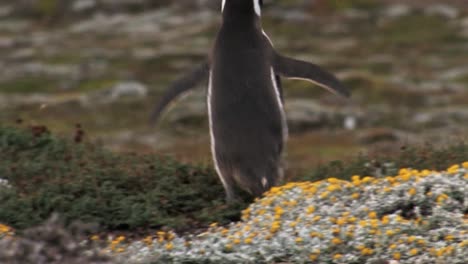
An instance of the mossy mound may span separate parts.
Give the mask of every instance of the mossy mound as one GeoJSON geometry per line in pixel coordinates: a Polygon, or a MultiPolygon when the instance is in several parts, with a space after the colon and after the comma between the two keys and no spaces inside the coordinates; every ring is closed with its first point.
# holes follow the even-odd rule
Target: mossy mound
{"type": "Polygon", "coordinates": [[[214,171],[209,167],[181,164],[169,158],[156,155],[114,154],[98,146],[81,142],[84,132],[78,127],[73,140],[60,139],[50,134],[45,127],[36,126],[25,129],[0,127],[0,152],[2,156],[0,163],[0,177],[8,183],[6,188],[0,190],[0,222],[19,229],[34,226],[46,220],[53,212],[57,212],[68,222],[75,220],[97,223],[107,229],[160,228],[164,226],[178,230],[193,229],[213,221],[226,222],[238,219],[242,203],[231,208],[224,205],[224,191],[214,171]]]}

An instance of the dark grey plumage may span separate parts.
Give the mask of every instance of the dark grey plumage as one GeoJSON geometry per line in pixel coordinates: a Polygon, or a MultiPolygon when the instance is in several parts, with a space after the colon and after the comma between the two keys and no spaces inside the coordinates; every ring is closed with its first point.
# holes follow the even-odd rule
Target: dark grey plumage
{"type": "Polygon", "coordinates": [[[222,5],[223,15],[223,22],[208,60],[200,65],[193,71],[173,84],[156,107],[152,117],[156,120],[167,104],[183,92],[188,91],[205,78],[209,79],[207,98],[212,152],[216,169],[225,188],[228,201],[235,199],[234,186],[238,185],[255,196],[259,196],[280,181],[283,174],[281,166],[281,155],[287,135],[287,128],[283,106],[283,93],[279,76],[308,80],[332,92],[349,97],[349,92],[333,75],[310,63],[282,56],[275,51],[268,37],[261,28],[260,16],[261,0],[224,0],[222,5]]]}

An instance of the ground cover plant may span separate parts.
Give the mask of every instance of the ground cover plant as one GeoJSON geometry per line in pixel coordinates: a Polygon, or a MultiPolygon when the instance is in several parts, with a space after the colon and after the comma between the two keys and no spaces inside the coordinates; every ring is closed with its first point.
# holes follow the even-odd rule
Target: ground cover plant
{"type": "Polygon", "coordinates": [[[465,263],[468,256],[468,189],[468,161],[460,165],[455,165],[442,172],[426,170],[400,169],[398,175],[379,178],[354,175],[351,181],[345,181],[333,178],[315,182],[296,182],[273,188],[243,211],[242,221],[221,228],[215,224],[205,233],[195,236],[178,236],[173,233],[159,232],[157,238],[150,238],[126,245],[117,240],[112,243],[109,249],[114,252],[125,252],[119,257],[127,263],[331,263],[465,263]]]}
{"type": "MultiPolygon", "coordinates": [[[[210,166],[182,164],[169,158],[150,154],[142,155],[121,153],[115,154],[91,143],[83,142],[84,132],[78,125],[74,134],[67,139],[52,135],[47,128],[39,126],[30,127],[20,126],[18,127],[0,127],[0,172],[1,184],[9,187],[0,191],[0,222],[16,229],[22,229],[34,226],[46,220],[54,212],[60,213],[67,223],[76,220],[98,223],[105,230],[131,230],[158,229],[166,227],[180,231],[195,230],[201,227],[206,227],[213,222],[224,224],[240,219],[240,211],[248,206],[249,197],[245,195],[245,200],[230,207],[224,203],[223,189],[214,171],[210,166]]],[[[420,148],[405,148],[397,155],[391,157],[381,156],[358,156],[347,161],[334,161],[317,166],[304,174],[288,181],[316,181],[331,177],[347,180],[353,175],[363,175],[378,176],[382,174],[391,175],[396,173],[396,168],[409,167],[420,169],[441,170],[451,165],[463,162],[468,156],[468,146],[463,143],[440,149],[428,145],[420,148]]]]}
{"type": "Polygon", "coordinates": [[[186,227],[195,228],[214,221],[229,222],[239,218],[239,207],[229,208],[224,205],[223,189],[212,169],[205,166],[195,166],[179,163],[169,158],[156,155],[115,154],[89,143],[79,143],[84,133],[79,126],[73,138],[68,140],[52,136],[45,127],[37,126],[24,129],[8,127],[0,127],[0,176],[8,187],[0,191],[0,222],[20,230],[36,225],[46,220],[52,213],[57,212],[69,223],[74,220],[99,223],[104,230],[119,230],[143,228],[160,228],[164,226],[181,231],[186,227]]]}
{"type": "Polygon", "coordinates": [[[281,187],[275,188],[249,205],[248,198],[233,207],[225,206],[222,186],[210,166],[181,164],[169,158],[150,154],[140,155],[124,153],[112,153],[94,144],[87,143],[82,128],[78,125],[74,134],[67,139],[55,136],[42,126],[20,127],[0,127],[0,201],[0,239],[16,236],[27,244],[40,243],[37,238],[24,238],[23,229],[40,224],[54,212],[58,212],[67,224],[77,220],[101,224],[101,230],[89,238],[116,258],[115,262],[158,263],[184,261],[190,263],[215,263],[219,261],[237,263],[274,262],[373,263],[382,260],[397,260],[401,263],[413,263],[417,261],[449,261],[453,263],[463,263],[467,244],[467,168],[468,146],[463,143],[438,149],[429,145],[417,148],[404,147],[398,155],[390,157],[361,155],[346,161],[335,161],[318,166],[281,187]],[[116,230],[127,230],[127,236],[115,234],[116,230]],[[450,167],[446,172],[437,172],[450,167]]]}

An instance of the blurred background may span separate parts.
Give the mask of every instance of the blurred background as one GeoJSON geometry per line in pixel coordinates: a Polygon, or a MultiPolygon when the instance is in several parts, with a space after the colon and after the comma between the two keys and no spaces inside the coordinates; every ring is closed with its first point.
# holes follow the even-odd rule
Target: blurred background
{"type": "MultiPolygon", "coordinates": [[[[205,58],[220,22],[220,0],[10,0],[0,0],[0,124],[24,123],[30,125],[45,125],[53,132],[72,139],[78,123],[85,131],[86,140],[98,143],[116,151],[156,152],[174,156],[183,161],[210,163],[209,142],[205,104],[206,83],[189,96],[179,101],[165,113],[159,124],[153,128],[148,125],[149,114],[158,98],[172,81],[205,58]]],[[[284,80],[287,115],[291,133],[287,148],[286,159],[291,175],[324,161],[347,158],[361,153],[394,152],[405,146],[419,144],[447,145],[468,139],[468,0],[429,1],[345,0],[266,0],[263,15],[263,25],[278,51],[286,55],[313,62],[334,73],[349,86],[353,93],[351,100],[341,99],[307,82],[284,80]]]]}

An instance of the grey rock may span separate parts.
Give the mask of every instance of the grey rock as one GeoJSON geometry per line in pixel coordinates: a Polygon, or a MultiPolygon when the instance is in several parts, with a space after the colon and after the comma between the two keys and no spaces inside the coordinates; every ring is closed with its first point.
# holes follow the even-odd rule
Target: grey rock
{"type": "Polygon", "coordinates": [[[88,243],[81,242],[86,240],[86,233],[97,230],[94,227],[80,223],[75,223],[71,228],[65,228],[64,224],[60,221],[57,215],[53,215],[47,222],[37,227],[24,231],[22,235],[11,239],[0,239],[0,263],[11,264],[19,263],[24,264],[57,264],[61,263],[76,264],[82,263],[97,264],[110,264],[115,263],[111,257],[100,252],[98,248],[94,248],[88,243]]]}
{"type": "Polygon", "coordinates": [[[358,141],[363,144],[372,144],[384,142],[394,142],[401,141],[401,139],[405,139],[406,141],[408,138],[408,134],[403,132],[392,129],[386,128],[372,128],[361,131],[357,137],[358,141]]]}
{"type": "Polygon", "coordinates": [[[441,16],[447,19],[456,19],[459,15],[459,10],[455,7],[450,5],[444,4],[437,4],[433,5],[429,5],[425,8],[424,12],[429,15],[436,15],[441,16]]]}
{"type": "Polygon", "coordinates": [[[5,17],[6,17],[12,14],[13,11],[13,7],[11,6],[5,5],[1,5],[0,8],[0,18],[5,17]]]}
{"type": "Polygon", "coordinates": [[[143,84],[139,82],[133,81],[124,81],[116,84],[110,88],[95,92],[82,96],[80,101],[82,105],[87,106],[92,106],[95,104],[106,104],[111,103],[123,98],[141,99],[145,97],[148,92],[148,88],[143,84]]]}
{"type": "Polygon", "coordinates": [[[351,8],[343,11],[343,16],[348,19],[353,20],[358,20],[367,19],[370,17],[370,13],[363,10],[351,8]]]}
{"type": "Polygon", "coordinates": [[[364,115],[355,109],[325,106],[313,100],[307,99],[288,99],[285,104],[285,110],[290,131],[295,132],[300,132],[305,130],[329,127],[344,127],[348,129],[354,129],[361,118],[364,115]]]}
{"type": "Polygon", "coordinates": [[[453,80],[466,76],[468,76],[468,67],[456,67],[458,68],[454,68],[447,70],[439,75],[440,79],[443,80],[448,81],[453,80]]]}
{"type": "Polygon", "coordinates": [[[170,106],[170,109],[166,110],[166,113],[163,113],[163,119],[171,123],[188,124],[197,124],[201,123],[205,121],[207,117],[206,98],[206,92],[201,90],[197,90],[185,95],[175,103],[170,106]]]}
{"type": "Polygon", "coordinates": [[[411,119],[415,123],[421,126],[434,127],[441,127],[453,125],[462,125],[468,123],[468,108],[458,107],[445,107],[447,108],[442,108],[414,114],[411,119]]]}
{"type": "Polygon", "coordinates": [[[22,48],[15,51],[9,56],[8,57],[9,59],[14,60],[29,60],[33,58],[36,54],[36,50],[34,48],[30,48],[28,47],[26,48],[22,48]]]}
{"type": "Polygon", "coordinates": [[[7,49],[12,48],[14,47],[16,43],[15,39],[11,37],[1,36],[0,37],[0,49],[7,49]]]}
{"type": "Polygon", "coordinates": [[[97,4],[96,0],[81,0],[77,1],[74,1],[72,5],[71,6],[72,11],[75,12],[81,12],[89,10],[94,8],[98,5],[97,4]]]}
{"type": "Polygon", "coordinates": [[[461,30],[460,35],[466,38],[468,38],[468,17],[466,17],[460,21],[461,30]]]}
{"type": "Polygon", "coordinates": [[[412,8],[410,6],[403,4],[393,4],[386,7],[385,7],[381,13],[384,18],[395,19],[404,16],[408,15],[412,12],[412,8]]]}
{"type": "Polygon", "coordinates": [[[0,24],[0,30],[8,32],[15,32],[13,33],[21,32],[25,30],[30,27],[31,23],[31,21],[16,19],[7,19],[9,20],[2,21],[0,24]]]}

